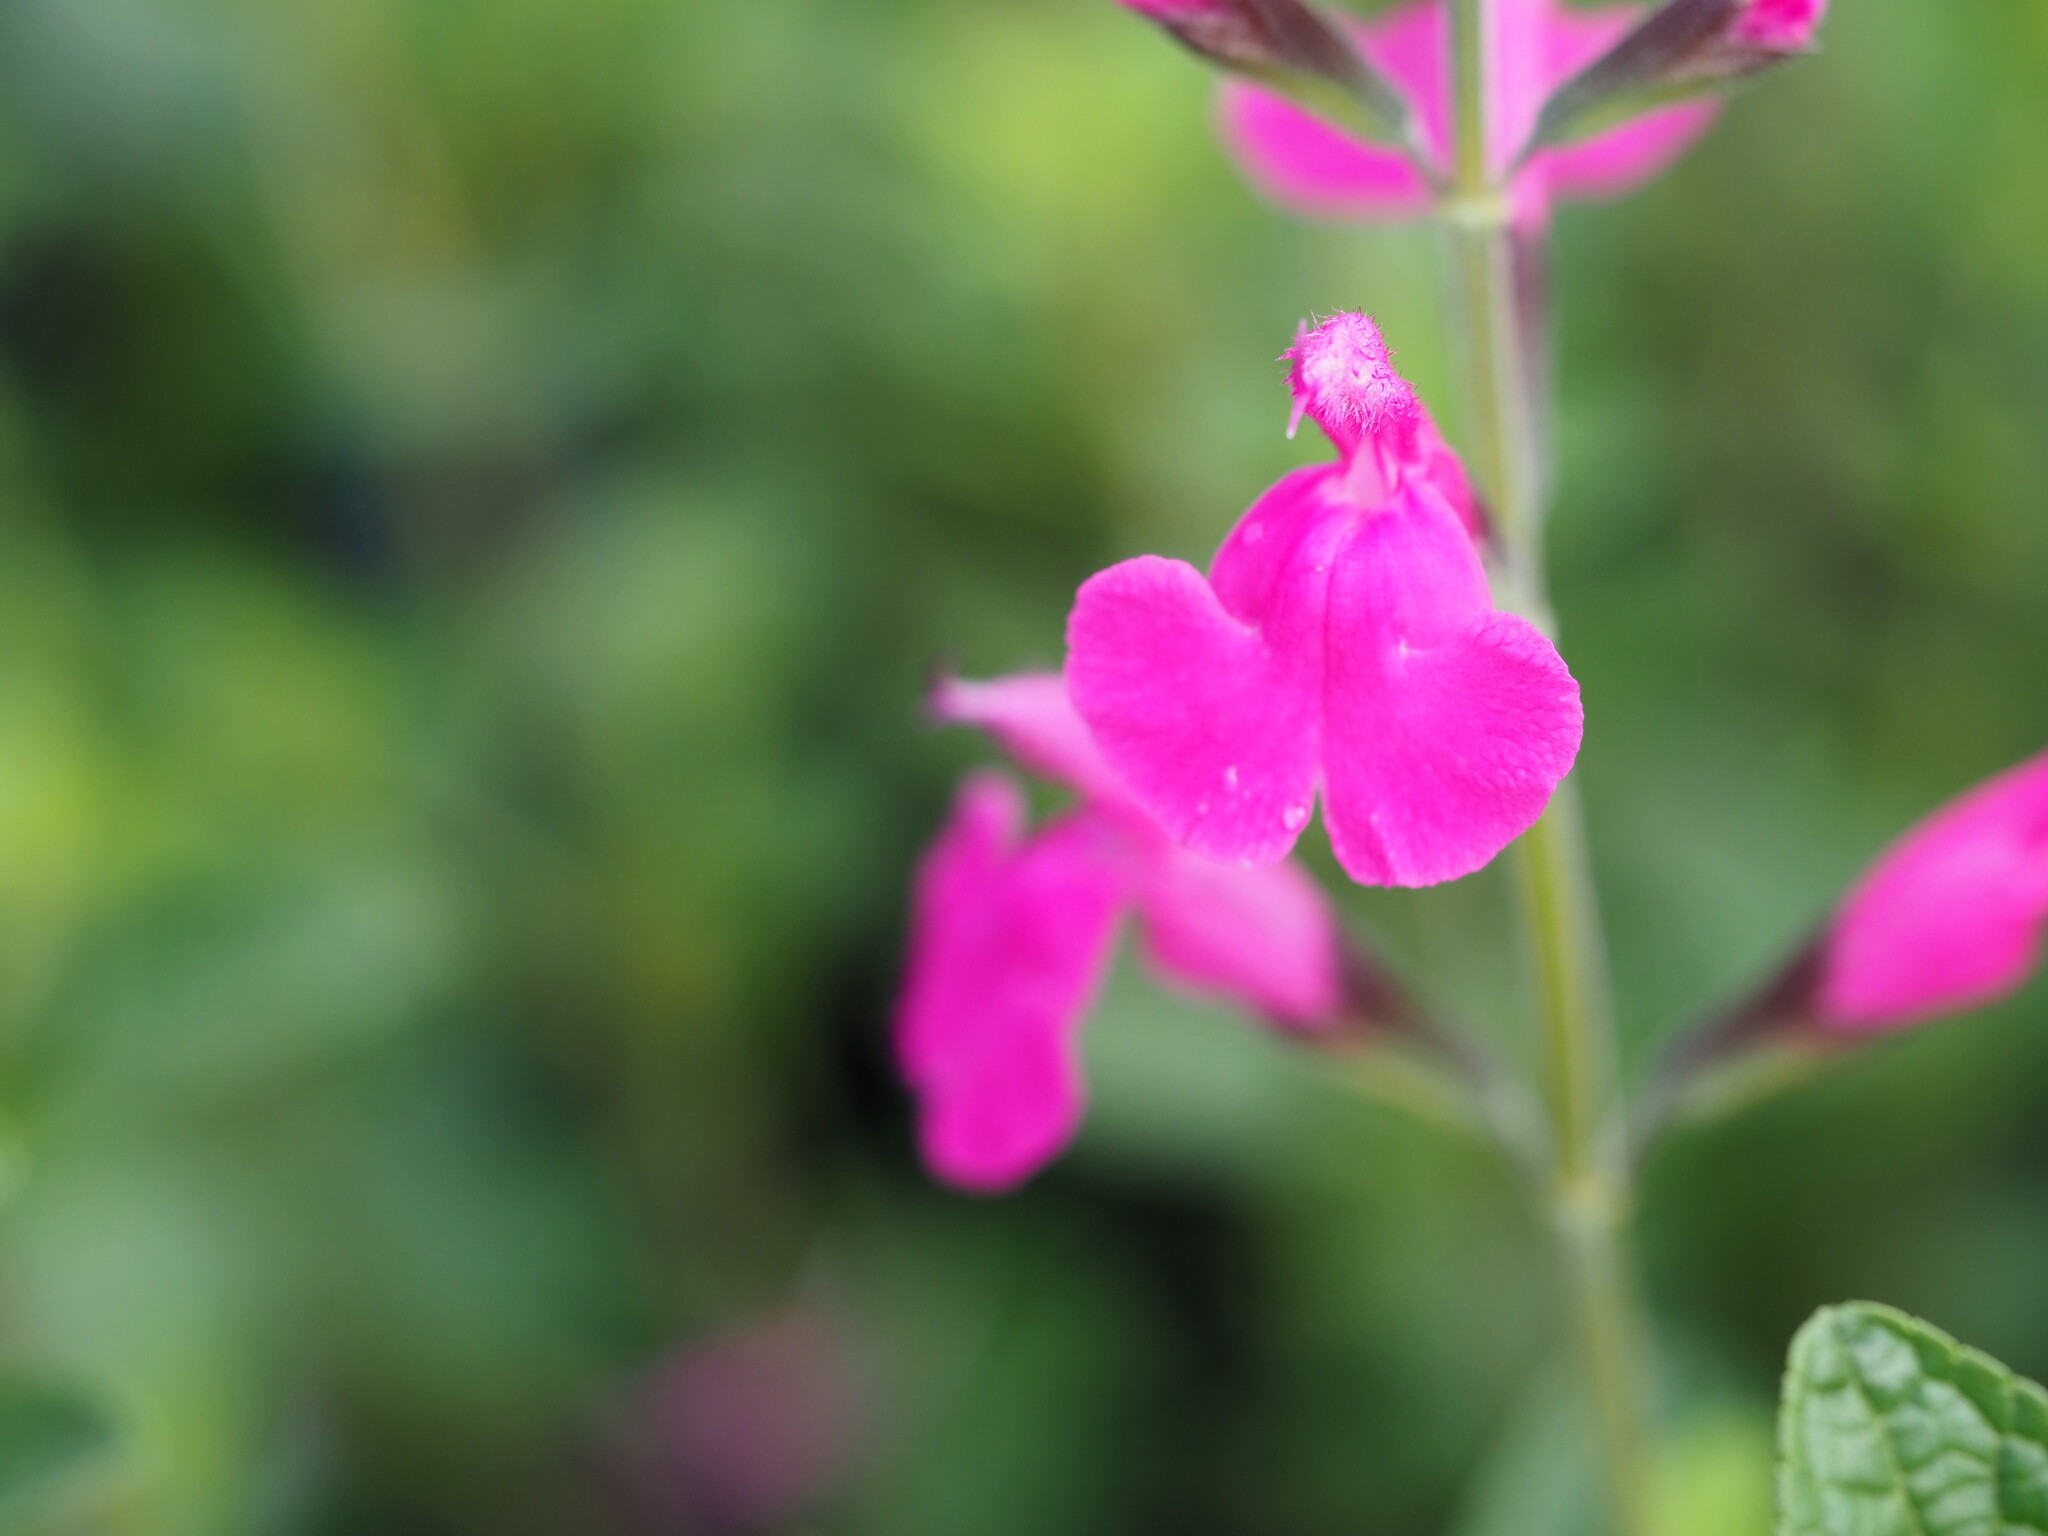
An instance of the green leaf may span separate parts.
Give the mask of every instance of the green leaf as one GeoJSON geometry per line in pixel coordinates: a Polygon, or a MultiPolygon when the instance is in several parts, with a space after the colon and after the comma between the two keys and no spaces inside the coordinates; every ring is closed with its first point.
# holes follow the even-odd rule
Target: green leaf
{"type": "Polygon", "coordinates": [[[100,1409],[73,1391],[57,1387],[13,1382],[0,1384],[0,1519],[12,1520],[104,1456],[114,1446],[113,1430],[100,1409]]]}
{"type": "Polygon", "coordinates": [[[1779,1422],[1779,1536],[2014,1536],[2021,1531],[2048,1531],[2048,1392],[1926,1323],[1876,1303],[1852,1303],[1821,1310],[1798,1332],[1791,1349],[1779,1422]]]}

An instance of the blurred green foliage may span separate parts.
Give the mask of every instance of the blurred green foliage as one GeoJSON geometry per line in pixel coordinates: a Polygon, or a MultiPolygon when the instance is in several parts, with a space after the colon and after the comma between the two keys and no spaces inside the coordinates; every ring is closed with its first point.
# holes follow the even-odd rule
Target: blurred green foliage
{"type": "MultiPolygon", "coordinates": [[[[10,0],[0,7],[0,1112],[0,1366],[92,1392],[120,1448],[6,1519],[25,1529],[138,1534],[675,1530],[621,1493],[612,1450],[648,1371],[702,1333],[823,1297],[865,1361],[870,1425],[817,1530],[884,1534],[1571,1531],[1580,1516],[1544,1249],[1489,1156],[1355,1102],[1273,1040],[1121,972],[1091,1037],[1096,1099],[1082,1147],[1024,1195],[980,1204],[926,1185],[882,1048],[907,866],[977,744],[926,732],[915,705],[928,669],[1055,662],[1072,587],[1103,561],[1144,549],[1201,559],[1258,488],[1316,447],[1286,442],[1276,354],[1304,313],[1370,306],[1433,402],[1449,408],[1428,231],[1303,228],[1256,204],[1210,141],[1203,73],[1107,0],[10,0]]],[[[1838,0],[1823,53],[1746,94],[1687,163],[1625,206],[1566,211],[1558,228],[1562,467],[1552,552],[1567,649],[1589,704],[1584,765],[1626,1024],[1635,1050],[1772,964],[1876,845],[1926,806],[2048,740],[2048,22],[2032,0],[1838,0]]],[[[1828,1082],[1671,1148],[1646,1190],[1647,1264],[1675,1393],[1661,1483],[1682,1536],[1761,1530],[1775,1365],[1801,1316],[1852,1291],[1925,1313],[2037,1377],[2048,1363],[2048,993],[1875,1050],[1828,1082]]],[[[1429,893],[1351,893],[1348,911],[1448,996],[1514,1030],[1520,971],[1495,877],[1429,893]]]]}

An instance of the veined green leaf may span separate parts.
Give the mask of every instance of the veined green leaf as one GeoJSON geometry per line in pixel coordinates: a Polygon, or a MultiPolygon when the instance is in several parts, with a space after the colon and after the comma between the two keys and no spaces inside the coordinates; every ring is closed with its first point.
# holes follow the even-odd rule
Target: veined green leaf
{"type": "Polygon", "coordinates": [[[2011,1536],[2048,1529],[2048,1392],[1926,1323],[1884,1305],[1852,1303],[1819,1311],[1801,1330],[1792,1344],[1781,1407],[1778,1536],[2011,1536]]]}

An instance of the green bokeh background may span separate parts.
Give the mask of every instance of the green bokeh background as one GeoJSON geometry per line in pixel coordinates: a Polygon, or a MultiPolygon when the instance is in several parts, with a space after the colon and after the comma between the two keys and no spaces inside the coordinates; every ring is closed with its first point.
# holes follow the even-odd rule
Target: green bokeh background
{"type": "MultiPolygon", "coordinates": [[[[1096,1100],[1080,1147],[1022,1195],[983,1203],[933,1189],[916,1168],[883,1046],[908,867],[979,744],[920,724],[927,673],[1055,662],[1072,588],[1103,562],[1147,549],[1200,560],[1269,478],[1318,450],[1286,440],[1277,353],[1304,313],[1367,306],[1452,422],[1428,231],[1304,227],[1258,204],[1213,144],[1204,72],[1106,0],[10,0],[0,7],[0,1366],[84,1392],[116,1426],[115,1448],[0,1521],[53,1533],[662,1533],[605,1471],[646,1373],[697,1338],[802,1305],[832,1316],[861,1365],[861,1454],[803,1528],[814,1533],[1572,1536],[1586,1525],[1549,1265],[1512,1181],[1485,1152],[1356,1100],[1278,1042],[1121,968],[1089,1038],[1096,1100]]],[[[1646,193],[1558,220],[1562,474],[1551,548],[1565,647],[1588,701],[1584,778],[1631,1050],[1759,976],[1882,841],[1932,803],[2048,742],[2048,18],[2037,0],[1836,0],[1823,53],[1739,99],[1709,142],[1646,193]]],[[[1754,1536],[1767,1528],[1769,1412],[1784,1343],[1814,1305],[1860,1294],[1907,1306],[2038,1377],[2048,1373],[2048,990],[1869,1052],[1822,1084],[1674,1144],[1653,1163],[1641,1214],[1670,1398],[1661,1477],[1669,1536],[1754,1536]]],[[[1345,893],[1348,918],[1512,1038],[1520,964],[1493,873],[1431,893],[1345,893]]]]}

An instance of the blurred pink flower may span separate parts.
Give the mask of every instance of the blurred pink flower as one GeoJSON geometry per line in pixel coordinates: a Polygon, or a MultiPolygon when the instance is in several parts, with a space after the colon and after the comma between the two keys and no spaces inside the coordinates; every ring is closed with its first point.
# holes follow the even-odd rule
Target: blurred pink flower
{"type": "Polygon", "coordinates": [[[1157,22],[1170,23],[1202,19],[1230,14],[1233,8],[1229,0],[1118,0],[1128,9],[1157,22]]]}
{"type": "Polygon", "coordinates": [[[1827,0],[1751,0],[1734,27],[1732,37],[1737,44],[1774,51],[1799,51],[1810,48],[1826,9],[1827,0]]]}
{"type": "MultiPolygon", "coordinates": [[[[1363,142],[1269,89],[1232,79],[1223,86],[1220,108],[1222,134],[1253,182],[1275,201],[1299,213],[1329,218],[1400,219],[1426,213],[1434,199],[1428,179],[1402,149],[1363,142]]],[[[1642,13],[1631,5],[1578,9],[1555,0],[1495,0],[1485,8],[1493,27],[1487,116],[1490,166],[1505,173],[1522,154],[1548,94],[1619,41],[1642,13]]],[[[1718,109],[1711,100],[1662,107],[1581,142],[1538,151],[1516,173],[1511,194],[1518,224],[1542,224],[1552,198],[1617,197],[1661,172],[1707,129],[1718,109]]],[[[1447,13],[1441,0],[1412,0],[1372,21],[1353,24],[1355,44],[1410,104],[1434,169],[1447,172],[1453,154],[1447,13]]],[[[1793,7],[1785,0],[1759,0],[1754,10],[1774,16],[1793,7]]]]}
{"type": "Polygon", "coordinates": [[[858,1447],[862,1403],[848,1341],[827,1314],[800,1307],[697,1341],[659,1367],[640,1392],[630,1427],[628,1471],[637,1501],[653,1528],[696,1536],[736,1536],[779,1528],[814,1504],[846,1473],[858,1447]]]}
{"type": "Polygon", "coordinates": [[[1924,820],[1889,848],[1857,882],[1837,911],[1823,940],[1818,1011],[1823,1024],[1844,1031],[1887,1030],[1993,1001],[2018,987],[2040,960],[2044,925],[2048,925],[2048,752],[1982,783],[1924,820]]]}
{"type": "Polygon", "coordinates": [[[1306,825],[1319,790],[1338,862],[1361,884],[1422,886],[1476,871],[1539,817],[1576,756],[1583,724],[1578,686],[1548,640],[1523,618],[1495,610],[1474,542],[1452,499],[1470,497],[1460,473],[1367,316],[1342,314],[1300,337],[1291,352],[1295,401],[1339,447],[1339,462],[1292,471],[1254,504],[1220,547],[1207,579],[1185,562],[1142,556],[1098,574],[1081,587],[1069,624],[1068,689],[1099,750],[1135,800],[1183,846],[1215,859],[1262,866],[1284,857],[1306,825]]]}
{"type": "Polygon", "coordinates": [[[916,880],[909,962],[895,1022],[897,1060],[917,1099],[920,1149],[934,1174],[962,1188],[993,1192],[1015,1185],[1059,1154],[1078,1128],[1084,1096],[1077,1037],[1101,983],[1122,914],[1135,911],[1148,957],[1169,979],[1240,1002],[1279,1026],[1310,1033],[1334,1024],[1342,1000],[1335,919],[1312,879],[1291,863],[1256,870],[1221,866],[1174,846],[1124,792],[1094,746],[1056,674],[1028,674],[983,683],[948,681],[937,690],[933,705],[942,718],[985,726],[1025,766],[1076,789],[1081,805],[1027,836],[1022,794],[1003,776],[978,773],[963,786],[948,824],[923,859],[916,880]]]}

